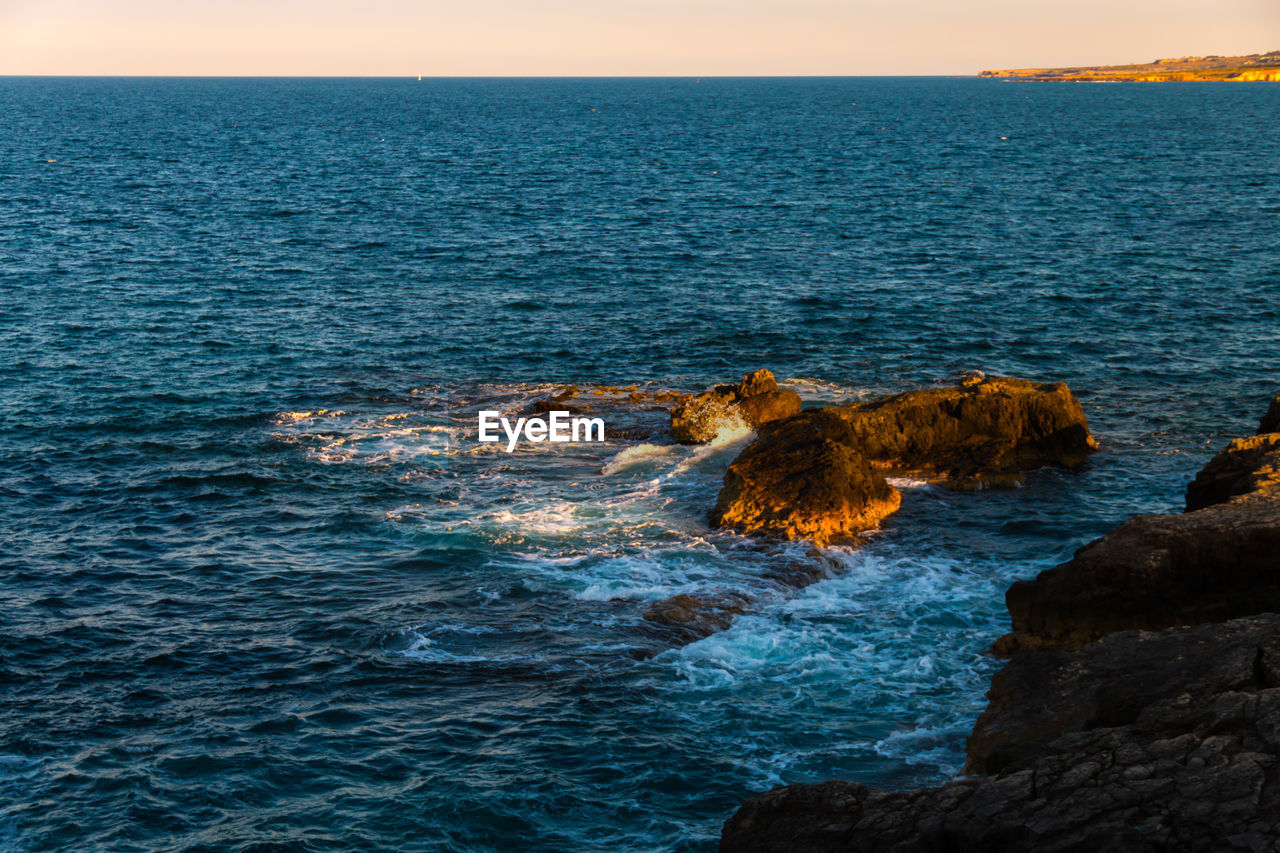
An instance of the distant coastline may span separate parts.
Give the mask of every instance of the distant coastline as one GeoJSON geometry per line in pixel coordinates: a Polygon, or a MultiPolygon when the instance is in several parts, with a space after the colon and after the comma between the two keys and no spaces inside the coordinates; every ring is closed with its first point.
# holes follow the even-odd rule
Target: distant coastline
{"type": "Polygon", "coordinates": [[[1138,82],[1189,82],[1193,81],[1280,82],[1280,50],[1266,53],[1231,57],[1217,56],[1187,57],[1176,59],[1159,59],[1146,64],[1108,66],[987,70],[980,72],[979,77],[1008,78],[1042,81],[1075,81],[1088,82],[1111,81],[1138,82]]]}

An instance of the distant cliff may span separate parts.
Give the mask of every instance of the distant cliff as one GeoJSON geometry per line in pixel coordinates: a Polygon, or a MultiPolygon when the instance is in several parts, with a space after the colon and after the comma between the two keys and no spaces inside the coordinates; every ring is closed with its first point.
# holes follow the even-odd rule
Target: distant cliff
{"type": "Polygon", "coordinates": [[[1130,81],[1147,82],[1170,81],[1235,81],[1248,82],[1265,81],[1280,82],[1280,50],[1262,54],[1228,57],[1220,56],[1188,57],[1177,59],[1159,59],[1147,64],[1090,67],[1036,68],[982,71],[979,76],[1044,81],[1130,81]]]}

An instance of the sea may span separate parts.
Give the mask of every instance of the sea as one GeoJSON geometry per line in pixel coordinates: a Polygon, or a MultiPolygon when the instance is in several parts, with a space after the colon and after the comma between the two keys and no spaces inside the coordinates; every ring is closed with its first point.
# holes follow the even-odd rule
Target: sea
{"type": "Polygon", "coordinates": [[[0,78],[0,851],[714,851],[722,822],[749,796],[778,785],[841,778],[893,791],[937,784],[962,771],[965,743],[998,662],[986,650],[1010,626],[1002,595],[1135,513],[1180,512],[1186,481],[1231,437],[1250,433],[1280,384],[1280,87],[1262,83],[1044,84],[969,78],[319,79],[0,78]],[[726,468],[752,435],[730,430],[705,447],[673,444],[656,394],[693,392],[764,367],[814,406],[951,383],[966,369],[1070,384],[1101,447],[1083,469],[1034,471],[1022,488],[962,493],[902,480],[903,508],[858,548],[764,541],[711,529],[706,521],[726,468]],[[493,445],[475,440],[480,409],[516,416],[570,384],[606,412],[604,443],[493,445]],[[684,593],[741,604],[728,630],[694,638],[644,618],[652,603],[684,593]]]}

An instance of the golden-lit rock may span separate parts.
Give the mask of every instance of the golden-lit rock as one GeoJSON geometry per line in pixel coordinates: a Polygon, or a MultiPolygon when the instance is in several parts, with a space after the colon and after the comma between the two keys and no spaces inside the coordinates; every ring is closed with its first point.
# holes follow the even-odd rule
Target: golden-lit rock
{"type": "Polygon", "coordinates": [[[767,424],[729,469],[711,517],[713,524],[743,532],[790,539],[811,539],[819,544],[852,540],[897,510],[901,498],[884,477],[905,474],[930,477],[959,489],[1020,485],[1024,471],[1041,465],[1078,465],[1096,448],[1080,406],[1064,383],[1035,383],[1001,377],[982,377],[968,385],[913,391],[870,402],[813,409],[767,424]]]}
{"type": "Polygon", "coordinates": [[[743,532],[788,539],[810,539],[819,544],[852,541],[898,509],[901,497],[853,446],[847,422],[828,411],[817,408],[763,427],[758,438],[731,464],[711,517],[712,524],[743,532]]]}
{"type": "Polygon", "coordinates": [[[738,383],[719,386],[685,400],[671,412],[671,432],[676,441],[693,444],[711,442],[717,435],[740,426],[755,427],[799,413],[802,401],[794,391],[780,389],[770,370],[761,369],[747,375],[738,383]]]}
{"type": "Polygon", "coordinates": [[[872,464],[891,475],[915,475],[941,480],[958,489],[1020,484],[1021,472],[1047,465],[1074,466],[1084,462],[1097,446],[1089,431],[1083,409],[1064,383],[1039,383],[1004,377],[986,377],[957,387],[917,390],[870,402],[848,404],[832,408],[850,427],[854,445],[872,464]]]}

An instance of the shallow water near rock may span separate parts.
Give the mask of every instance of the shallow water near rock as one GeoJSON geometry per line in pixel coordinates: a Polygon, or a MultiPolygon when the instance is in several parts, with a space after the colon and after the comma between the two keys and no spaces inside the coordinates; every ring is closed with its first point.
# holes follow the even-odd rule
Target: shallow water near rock
{"type": "Polygon", "coordinates": [[[48,80],[0,79],[0,259],[0,569],[0,850],[149,849],[712,850],[722,822],[746,796],[775,784],[843,778],[890,789],[934,784],[956,772],[996,663],[983,652],[1009,626],[1002,593],[1134,513],[1181,510],[1185,483],[1228,438],[1250,432],[1280,382],[1280,245],[1268,224],[1280,213],[1280,88],[1248,85],[1056,86],[948,79],[678,80],[48,80]],[[1038,471],[1022,489],[963,494],[905,481],[903,508],[859,550],[761,542],[707,529],[705,515],[746,433],[703,448],[670,445],[662,411],[622,407],[605,418],[637,437],[587,445],[526,445],[511,455],[473,441],[478,409],[516,413],[569,382],[694,391],[765,366],[810,404],[859,399],[951,379],[965,369],[1070,383],[1102,448],[1080,472],[1038,471]],[[742,596],[752,607],[727,630],[683,646],[644,609],[679,594],[742,596]]]}

